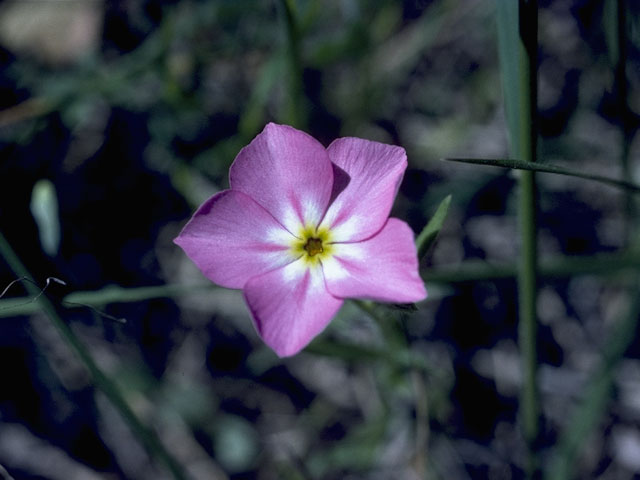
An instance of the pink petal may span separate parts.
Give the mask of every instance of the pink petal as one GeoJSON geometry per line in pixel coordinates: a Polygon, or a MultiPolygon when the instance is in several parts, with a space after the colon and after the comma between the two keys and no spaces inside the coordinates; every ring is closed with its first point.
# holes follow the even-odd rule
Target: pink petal
{"type": "Polygon", "coordinates": [[[286,230],[263,208],[244,193],[232,190],[226,190],[215,195],[206,201],[195,213],[174,242],[180,246],[207,278],[220,285],[229,288],[242,288],[250,278],[291,262],[295,259],[290,252],[290,245],[295,238],[286,230]]]}
{"type": "Polygon", "coordinates": [[[319,142],[305,133],[288,126],[270,123],[251,143],[240,151],[230,169],[230,184],[232,189],[243,191],[271,213],[277,220],[294,234],[298,234],[301,226],[318,224],[325,212],[330,199],[333,183],[332,165],[325,149],[319,142]]]}
{"type": "Polygon", "coordinates": [[[401,303],[415,302],[426,298],[426,290],[418,272],[417,254],[412,230],[405,222],[390,217],[382,230],[371,238],[363,242],[334,244],[332,257],[321,260],[328,290],[337,297],[344,298],[351,297],[366,298],[381,301],[401,303]]]}
{"type": "Polygon", "coordinates": [[[330,294],[326,289],[321,268],[306,267],[304,262],[300,260],[278,269],[250,279],[244,289],[245,298],[253,317],[257,331],[264,341],[270,347],[281,357],[293,355],[303,348],[327,326],[343,302],[330,294]]]}
{"type": "Polygon", "coordinates": [[[386,222],[407,164],[406,154],[403,148],[357,138],[341,138],[334,141],[327,149],[328,155],[333,163],[348,174],[350,179],[346,187],[331,204],[321,225],[331,229],[333,238],[339,241],[357,241],[366,239],[379,231],[386,222]]]}

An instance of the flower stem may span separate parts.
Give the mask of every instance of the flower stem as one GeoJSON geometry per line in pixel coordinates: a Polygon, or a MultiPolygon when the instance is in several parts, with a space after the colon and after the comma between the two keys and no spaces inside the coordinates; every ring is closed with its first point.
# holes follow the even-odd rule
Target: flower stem
{"type": "MultiPolygon", "coordinates": [[[[43,295],[38,296],[40,288],[28,282],[24,283],[30,295],[38,297],[36,301],[48,316],[62,337],[75,353],[91,375],[98,389],[102,391],[121,414],[131,429],[143,443],[151,455],[155,456],[165,463],[175,479],[182,480],[189,478],[180,464],[166,449],[153,432],[142,423],[130,407],[120,390],[96,364],[88,350],[68,325],[62,320],[49,300],[43,295]]],[[[0,256],[4,258],[9,266],[17,276],[31,278],[27,270],[2,234],[0,232],[0,256]]]]}
{"type": "MultiPolygon", "coordinates": [[[[523,384],[521,394],[521,418],[524,435],[529,451],[526,467],[527,476],[532,479],[538,475],[540,467],[537,451],[540,418],[539,393],[536,380],[537,372],[537,333],[536,296],[537,292],[536,191],[535,173],[531,171],[523,171],[520,180],[520,194],[518,210],[520,225],[521,249],[518,277],[519,305],[519,330],[518,335],[522,358],[523,374],[523,384]]],[[[520,35],[525,50],[520,56],[520,135],[517,149],[519,158],[527,162],[535,162],[537,155],[537,38],[538,16],[536,0],[521,0],[519,14],[520,35]]]]}
{"type": "MultiPolygon", "coordinates": [[[[627,31],[626,4],[625,0],[615,0],[615,21],[616,41],[614,69],[615,88],[614,89],[617,95],[618,113],[620,117],[621,133],[621,148],[620,159],[622,174],[623,178],[631,178],[631,174],[629,162],[630,148],[633,137],[633,129],[629,122],[630,114],[628,104],[628,84],[626,72],[627,54],[627,31]]],[[[625,195],[625,213],[627,221],[625,227],[625,242],[629,241],[630,227],[629,223],[634,217],[634,205],[632,196],[627,192],[625,195]]]]}
{"type": "Polygon", "coordinates": [[[287,112],[287,123],[297,128],[305,129],[307,125],[304,113],[303,80],[303,73],[300,46],[300,30],[297,18],[296,5],[295,0],[281,0],[282,7],[284,11],[287,31],[287,51],[289,63],[289,85],[287,112]]]}
{"type": "MultiPolygon", "coordinates": [[[[537,44],[538,11],[537,0],[496,0],[497,9],[499,52],[503,82],[505,105],[510,136],[512,155],[519,160],[529,163],[535,162],[537,155],[537,44]]],[[[529,170],[521,172],[518,215],[521,246],[517,277],[519,301],[519,314],[518,333],[523,375],[523,382],[520,397],[520,420],[528,451],[525,468],[528,479],[539,476],[540,468],[537,447],[538,443],[540,415],[539,396],[536,380],[537,368],[536,340],[537,334],[536,305],[537,279],[536,211],[536,189],[535,172],[529,170]]]]}

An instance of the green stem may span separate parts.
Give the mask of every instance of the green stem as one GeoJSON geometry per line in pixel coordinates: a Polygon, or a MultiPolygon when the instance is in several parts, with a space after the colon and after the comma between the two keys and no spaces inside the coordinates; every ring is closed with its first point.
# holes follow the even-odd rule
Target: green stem
{"type": "Polygon", "coordinates": [[[289,124],[302,129],[306,128],[306,121],[304,113],[303,96],[303,73],[300,46],[300,30],[297,19],[295,0],[280,0],[285,14],[287,33],[287,43],[289,63],[289,85],[287,115],[289,124]]]}
{"type": "Polygon", "coordinates": [[[426,254],[434,243],[438,234],[442,227],[448,211],[452,196],[448,195],[440,204],[432,218],[429,221],[418,236],[415,241],[418,254],[418,259],[421,260],[426,254]]]}
{"type": "MultiPolygon", "coordinates": [[[[537,286],[537,254],[536,227],[537,215],[535,171],[524,171],[520,178],[520,193],[518,207],[518,212],[521,246],[517,280],[518,286],[519,314],[518,333],[523,375],[523,382],[520,397],[520,411],[523,433],[528,449],[525,468],[528,478],[536,478],[540,470],[537,445],[540,428],[539,392],[537,385],[537,317],[536,308],[537,286]]],[[[519,0],[518,17],[520,48],[516,49],[518,74],[517,97],[517,131],[512,140],[512,147],[518,158],[531,163],[535,162],[537,157],[537,48],[538,8],[536,0],[519,0]]]]}
{"type": "MultiPolygon", "coordinates": [[[[518,274],[519,298],[519,330],[518,334],[522,358],[523,374],[523,385],[521,393],[521,412],[523,431],[529,450],[529,456],[526,468],[529,478],[534,478],[540,470],[537,448],[540,418],[539,395],[537,384],[537,317],[536,308],[537,286],[537,256],[536,225],[537,217],[535,172],[524,171],[520,179],[521,189],[519,203],[520,234],[521,238],[520,268],[518,274]]],[[[535,162],[537,157],[537,47],[538,9],[536,0],[520,0],[519,20],[521,38],[526,54],[520,56],[521,69],[520,108],[520,140],[518,148],[519,157],[528,162],[535,162]]]]}
{"type": "MultiPolygon", "coordinates": [[[[128,404],[120,390],[96,364],[88,350],[67,324],[62,320],[49,300],[42,294],[36,301],[48,316],[62,337],[76,354],[91,375],[96,385],[119,411],[132,430],[143,443],[151,454],[156,456],[162,460],[177,480],[186,480],[188,477],[179,463],[165,448],[153,432],[140,421],[128,404]]],[[[17,276],[31,278],[27,270],[2,234],[0,232],[0,254],[6,261],[9,266],[17,276]]],[[[35,297],[39,294],[40,289],[28,282],[24,282],[29,294],[35,297]]]]}
{"type": "MultiPolygon", "coordinates": [[[[622,131],[621,142],[621,155],[620,160],[623,178],[630,178],[631,175],[629,161],[630,147],[632,139],[633,133],[629,120],[628,95],[628,85],[626,72],[627,54],[627,32],[626,9],[625,0],[616,0],[616,18],[617,54],[615,64],[615,89],[617,93],[618,111],[622,131]]],[[[630,231],[628,222],[634,218],[634,208],[633,199],[629,194],[625,194],[625,212],[627,221],[625,227],[625,240],[628,241],[630,231]]]]}
{"type": "Polygon", "coordinates": [[[517,280],[518,284],[519,306],[519,329],[518,333],[523,371],[523,385],[521,393],[521,417],[524,435],[528,445],[530,455],[527,470],[530,478],[534,477],[536,472],[539,468],[537,457],[536,447],[539,431],[539,394],[536,380],[537,374],[537,321],[536,308],[537,284],[536,208],[534,172],[525,172],[520,181],[521,188],[519,209],[521,249],[517,280]]]}

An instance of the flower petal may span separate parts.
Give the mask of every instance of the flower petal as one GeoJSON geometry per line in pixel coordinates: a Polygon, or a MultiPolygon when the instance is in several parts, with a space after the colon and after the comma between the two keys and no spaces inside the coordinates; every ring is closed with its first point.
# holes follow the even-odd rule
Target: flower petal
{"type": "Polygon", "coordinates": [[[328,290],[334,295],[341,298],[354,297],[400,303],[407,303],[423,300],[426,296],[426,290],[418,272],[417,254],[412,230],[405,222],[390,217],[382,230],[371,238],[363,242],[334,244],[333,254],[331,258],[321,260],[328,290]]]}
{"type": "Polygon", "coordinates": [[[322,222],[322,226],[331,229],[334,238],[340,241],[357,241],[366,239],[378,232],[382,227],[387,219],[407,165],[406,154],[404,148],[357,138],[346,137],[335,140],[327,149],[328,156],[335,165],[346,172],[350,179],[345,189],[338,195],[329,208],[322,222]]]}
{"type": "Polygon", "coordinates": [[[317,225],[326,211],[333,185],[333,173],[331,163],[324,147],[316,140],[305,133],[288,126],[269,123],[261,133],[247,146],[240,151],[230,169],[230,184],[232,189],[242,191],[259,203],[296,236],[302,226],[317,225]]]}
{"type": "Polygon", "coordinates": [[[174,242],[180,246],[207,278],[220,285],[229,288],[242,288],[250,278],[291,262],[296,258],[291,254],[290,244],[296,239],[264,209],[244,193],[232,190],[225,190],[208,199],[195,213],[174,242]]]}
{"type": "Polygon", "coordinates": [[[281,357],[293,355],[303,348],[327,326],[344,301],[333,296],[327,291],[321,268],[310,268],[301,261],[297,261],[283,267],[253,278],[248,281],[244,289],[245,298],[252,314],[257,331],[264,341],[270,347],[281,357]]]}

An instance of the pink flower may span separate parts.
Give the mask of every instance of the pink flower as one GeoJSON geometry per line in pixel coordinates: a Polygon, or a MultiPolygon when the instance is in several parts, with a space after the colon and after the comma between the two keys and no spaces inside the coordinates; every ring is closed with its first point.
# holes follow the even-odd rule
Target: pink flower
{"type": "Polygon", "coordinates": [[[240,151],[230,169],[230,188],[211,197],[195,213],[175,241],[210,281],[228,288],[242,289],[259,335],[280,357],[296,354],[327,326],[346,298],[363,298],[404,304],[426,298],[426,291],[418,273],[417,255],[412,229],[402,221],[388,216],[407,163],[405,149],[358,138],[339,138],[326,149],[312,137],[291,127],[270,123],[249,145],[240,151]]]}

